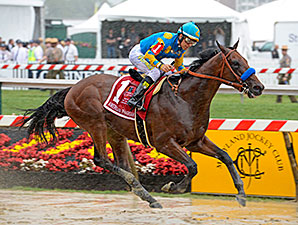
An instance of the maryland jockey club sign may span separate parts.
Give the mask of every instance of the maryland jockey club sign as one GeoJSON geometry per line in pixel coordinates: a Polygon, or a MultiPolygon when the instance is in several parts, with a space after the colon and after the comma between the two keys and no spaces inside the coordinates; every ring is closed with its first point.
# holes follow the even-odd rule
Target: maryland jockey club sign
{"type": "MultiPolygon", "coordinates": [[[[244,188],[247,195],[266,196],[292,197],[296,197],[295,188],[295,182],[283,136],[281,132],[244,131],[212,131],[210,130],[206,133],[208,138],[229,154],[244,183],[244,188]]],[[[234,187],[232,179],[225,165],[220,161],[198,153],[193,153],[192,158],[198,163],[199,172],[192,182],[192,192],[203,193],[212,193],[235,194],[236,190],[234,187]]],[[[293,133],[295,139],[298,141],[298,135],[293,133]]],[[[297,152],[297,147],[294,146],[297,152]]]]}

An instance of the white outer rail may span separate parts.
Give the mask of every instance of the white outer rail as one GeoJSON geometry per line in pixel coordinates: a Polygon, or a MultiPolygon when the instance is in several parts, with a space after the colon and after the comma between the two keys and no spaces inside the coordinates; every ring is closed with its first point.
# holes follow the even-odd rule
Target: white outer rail
{"type": "MultiPolygon", "coordinates": [[[[62,89],[67,87],[74,86],[78,81],[79,80],[51,79],[35,79],[7,78],[0,78],[0,84],[2,84],[2,87],[23,87],[34,88],[57,89],[62,89]]],[[[263,94],[272,95],[298,95],[298,86],[282,85],[278,85],[274,86],[266,86],[264,91],[263,94]]],[[[222,84],[219,90],[219,93],[234,94],[240,93],[235,89],[231,87],[222,84]]]]}

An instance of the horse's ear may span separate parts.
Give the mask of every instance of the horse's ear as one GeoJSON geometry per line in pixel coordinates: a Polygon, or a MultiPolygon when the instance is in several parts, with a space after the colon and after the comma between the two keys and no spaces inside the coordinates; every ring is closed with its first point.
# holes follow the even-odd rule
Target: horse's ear
{"type": "Polygon", "coordinates": [[[239,42],[239,38],[238,41],[234,44],[232,48],[235,49],[237,49],[239,42]]]}
{"type": "Polygon", "coordinates": [[[227,52],[227,49],[223,46],[216,40],[216,43],[219,49],[225,54],[227,54],[228,50],[227,52]]]}

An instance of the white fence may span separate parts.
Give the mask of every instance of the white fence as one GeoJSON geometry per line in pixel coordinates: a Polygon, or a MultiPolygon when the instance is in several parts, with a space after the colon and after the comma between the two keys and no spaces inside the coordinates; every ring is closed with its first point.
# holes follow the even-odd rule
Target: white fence
{"type": "MultiPolygon", "coordinates": [[[[56,89],[61,89],[75,85],[78,81],[79,80],[70,80],[48,79],[35,79],[13,78],[0,78],[0,83],[2,87],[20,87],[33,88],[56,89]]],[[[264,91],[263,94],[276,95],[298,95],[298,86],[282,85],[278,85],[274,86],[266,86],[264,91]]],[[[222,84],[219,90],[219,93],[236,93],[234,94],[240,93],[235,89],[229,86],[223,85],[222,84]]]]}
{"type": "MultiPolygon", "coordinates": [[[[122,71],[126,71],[130,68],[134,68],[130,64],[128,59],[80,59],[79,61],[80,65],[60,65],[60,68],[64,66],[64,74],[66,80],[80,80],[92,75],[96,73],[106,73],[118,76],[120,75],[119,71],[121,67],[126,67],[125,69],[121,69],[122,71]],[[98,66],[102,67],[99,69],[95,70],[98,66]],[[88,70],[83,68],[88,67],[88,70]],[[70,67],[76,67],[74,69],[70,67]]],[[[49,67],[54,65],[35,64],[31,68],[31,70],[25,69],[27,65],[19,65],[17,68],[19,69],[11,69],[16,64],[0,64],[0,78],[23,78],[44,79],[44,78],[48,71],[49,67]],[[44,67],[40,70],[39,67],[44,67]]],[[[277,77],[279,69],[277,60],[252,59],[248,61],[252,67],[256,68],[257,76],[266,87],[276,86],[278,83],[277,77]]],[[[292,78],[289,86],[295,87],[298,86],[298,68],[292,68],[292,78]]],[[[191,63],[195,58],[185,58],[185,64],[187,65],[191,63]]],[[[59,65],[55,65],[57,68],[59,65]]],[[[287,68],[282,70],[288,70],[287,68]]]]}

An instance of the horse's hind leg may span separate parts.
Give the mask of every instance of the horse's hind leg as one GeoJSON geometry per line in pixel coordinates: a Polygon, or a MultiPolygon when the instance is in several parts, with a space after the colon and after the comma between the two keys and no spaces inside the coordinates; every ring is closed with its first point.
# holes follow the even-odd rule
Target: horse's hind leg
{"type": "MultiPolygon", "coordinates": [[[[135,165],[131,151],[129,146],[127,142],[127,138],[124,137],[117,133],[111,129],[108,129],[108,141],[112,148],[115,160],[116,165],[124,169],[129,172],[132,172],[135,177],[139,180],[138,174],[135,165]]],[[[95,165],[100,166],[99,161],[100,157],[95,144],[94,146],[94,158],[93,160],[95,165]]]]}
{"type": "Polygon", "coordinates": [[[133,158],[130,148],[127,142],[127,138],[119,134],[113,130],[108,128],[108,141],[112,148],[116,164],[118,166],[124,169],[129,172],[132,172],[134,176],[138,179],[138,175],[133,158]]]}
{"type": "Polygon", "coordinates": [[[108,156],[106,150],[106,146],[107,136],[106,138],[107,130],[106,123],[98,121],[94,121],[94,125],[87,130],[91,135],[93,139],[94,143],[99,154],[98,165],[103,168],[108,170],[118,175],[124,179],[131,188],[133,192],[143,200],[148,202],[152,208],[162,208],[162,207],[144,188],[136,178],[133,174],[113,164],[108,158],[108,156]]]}
{"type": "Polygon", "coordinates": [[[236,196],[236,198],[240,205],[245,206],[246,204],[246,197],[245,192],[243,186],[243,182],[240,177],[235,167],[231,158],[228,154],[228,153],[224,151],[218,147],[205,136],[204,137],[204,138],[197,143],[191,146],[187,146],[187,149],[194,152],[199,152],[206,155],[214,157],[222,161],[227,167],[232,177],[235,186],[238,191],[238,193],[236,196]]]}

